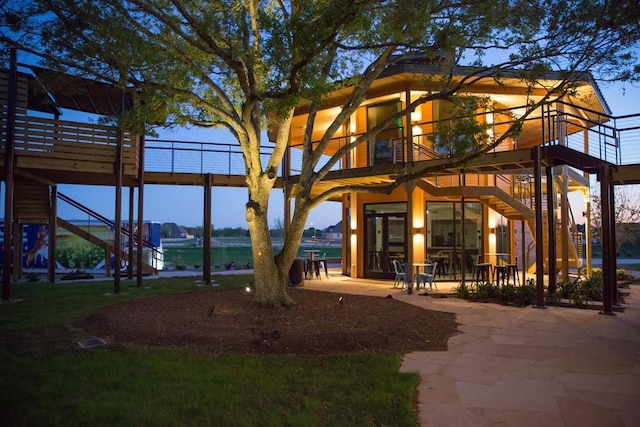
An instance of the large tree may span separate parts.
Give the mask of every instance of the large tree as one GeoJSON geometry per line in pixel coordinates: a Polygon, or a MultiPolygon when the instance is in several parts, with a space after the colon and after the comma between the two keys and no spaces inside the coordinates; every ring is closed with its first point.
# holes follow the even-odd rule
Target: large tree
{"type": "MultiPolygon", "coordinates": [[[[292,304],[286,292],[287,272],[293,261],[310,211],[322,202],[345,191],[373,191],[366,187],[335,187],[316,196],[312,189],[348,149],[363,143],[405,112],[401,112],[344,147],[319,168],[320,161],[329,141],[364,100],[369,87],[385,68],[409,56],[441,57],[442,75],[428,80],[429,92],[406,107],[411,110],[421,103],[436,99],[456,100],[456,95],[481,77],[494,76],[498,81],[506,69],[517,70],[519,76],[532,84],[550,70],[566,72],[555,87],[549,87],[547,101],[571,91],[571,73],[589,69],[609,78],[634,79],[634,59],[627,50],[638,41],[638,9],[635,1],[557,0],[280,0],[211,1],[153,0],[37,0],[28,2],[6,2],[3,7],[3,42],[40,55],[48,66],[135,88],[141,99],[140,106],[118,122],[121,126],[140,131],[140,123],[168,123],[226,127],[237,140],[245,157],[247,194],[246,217],[251,236],[255,270],[255,301],[262,305],[292,304]],[[286,241],[280,253],[273,254],[267,214],[268,200],[287,147],[290,123],[295,107],[304,103],[310,113],[304,144],[300,181],[286,241]],[[311,129],[316,114],[328,92],[345,87],[352,88],[340,112],[321,137],[312,141],[311,129]],[[272,155],[264,162],[259,150],[267,126],[277,130],[272,155]],[[463,79],[453,79],[453,67],[461,63],[477,67],[463,79]]],[[[457,138],[456,154],[450,162],[461,165],[515,132],[518,128],[490,140],[470,119],[463,127],[470,138],[457,138]]],[[[461,111],[472,112],[481,99],[459,103],[461,111]]],[[[387,191],[415,177],[402,175],[390,187],[374,191],[387,191]]]]}
{"type": "MultiPolygon", "coordinates": [[[[632,243],[638,241],[638,223],[640,223],[640,188],[636,187],[615,187],[614,192],[614,198],[613,221],[615,225],[615,247],[616,249],[616,254],[625,243],[632,243]]],[[[602,201],[599,190],[591,188],[591,225],[595,239],[601,240],[603,235],[602,228],[602,201]]]]}

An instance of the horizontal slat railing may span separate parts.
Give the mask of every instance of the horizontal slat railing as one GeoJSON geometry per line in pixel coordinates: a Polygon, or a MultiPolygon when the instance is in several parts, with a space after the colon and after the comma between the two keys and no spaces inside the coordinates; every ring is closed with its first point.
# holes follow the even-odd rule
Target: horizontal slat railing
{"type": "MultiPolygon", "coordinates": [[[[21,115],[16,118],[15,135],[15,145],[16,154],[24,157],[39,158],[46,158],[47,167],[51,167],[52,162],[59,161],[62,166],[70,162],[81,163],[79,162],[95,163],[97,172],[101,169],[112,172],[116,157],[116,149],[118,145],[118,134],[113,127],[84,123],[25,116],[21,115]]],[[[136,143],[125,133],[123,141],[123,158],[126,170],[135,170],[137,157],[136,150],[136,143]]]]}

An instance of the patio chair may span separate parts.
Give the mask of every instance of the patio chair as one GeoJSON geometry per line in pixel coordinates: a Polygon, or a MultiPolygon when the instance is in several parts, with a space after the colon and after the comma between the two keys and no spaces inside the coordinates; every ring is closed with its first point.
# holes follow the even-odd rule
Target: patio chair
{"type": "Polygon", "coordinates": [[[438,290],[435,278],[436,278],[436,274],[438,266],[438,260],[429,267],[429,271],[425,268],[424,272],[418,274],[418,287],[421,281],[426,290],[426,283],[429,282],[430,290],[433,290],[433,285],[438,290]]]}
{"type": "Polygon", "coordinates": [[[395,273],[394,286],[392,287],[396,288],[400,283],[401,287],[401,290],[405,288],[407,276],[403,266],[402,265],[399,261],[394,259],[392,262],[393,268],[395,273]]]}
{"type": "Polygon", "coordinates": [[[325,277],[328,278],[329,278],[328,271],[326,255],[326,252],[324,252],[319,259],[319,262],[320,268],[324,270],[325,277]]]}

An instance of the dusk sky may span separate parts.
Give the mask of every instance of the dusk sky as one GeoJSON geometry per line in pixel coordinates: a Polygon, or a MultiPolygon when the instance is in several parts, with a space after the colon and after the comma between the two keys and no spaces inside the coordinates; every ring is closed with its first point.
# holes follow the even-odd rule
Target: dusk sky
{"type": "MultiPolygon", "coordinates": [[[[186,226],[197,226],[203,224],[203,208],[204,196],[202,187],[182,186],[169,186],[147,185],[145,189],[145,219],[160,222],[172,222],[186,226]]],[[[214,228],[233,227],[246,227],[244,206],[247,199],[246,188],[214,187],[212,214],[214,228]]],[[[73,198],[108,218],[114,218],[115,190],[111,187],[60,185],[59,191],[73,198]]],[[[601,83],[600,87],[614,115],[640,113],[640,88],[625,84],[606,85],[601,83]]],[[[225,130],[192,130],[176,132],[163,132],[159,138],[192,141],[207,141],[223,143],[234,143],[233,137],[225,130]]],[[[306,226],[322,229],[335,224],[341,220],[341,205],[336,202],[326,202],[311,213],[306,226]]],[[[272,226],[276,219],[284,217],[283,196],[282,190],[276,189],[272,194],[269,209],[269,222],[272,226]]],[[[123,217],[127,218],[128,206],[128,188],[123,193],[123,217]]],[[[574,212],[579,212],[584,209],[579,200],[574,212]]],[[[63,119],[72,119],[63,115],[63,119]]]]}

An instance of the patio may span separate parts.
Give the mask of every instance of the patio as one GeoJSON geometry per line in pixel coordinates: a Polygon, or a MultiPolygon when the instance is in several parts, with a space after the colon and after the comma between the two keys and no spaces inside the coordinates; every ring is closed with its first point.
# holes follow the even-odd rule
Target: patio
{"type": "MultiPolygon", "coordinates": [[[[601,315],[598,311],[555,307],[541,309],[532,307],[516,308],[490,304],[472,303],[455,298],[436,298],[421,295],[422,291],[411,294],[393,287],[393,281],[377,281],[344,277],[335,269],[328,279],[305,281],[305,289],[397,298],[405,302],[428,309],[456,313],[461,333],[451,338],[447,352],[417,352],[406,354],[401,368],[403,372],[418,371],[422,379],[419,387],[418,406],[421,425],[446,426],[456,425],[581,426],[635,426],[640,416],[640,285],[632,285],[624,313],[613,316],[601,315]]],[[[458,282],[438,282],[438,294],[450,293],[458,282]]]]}

